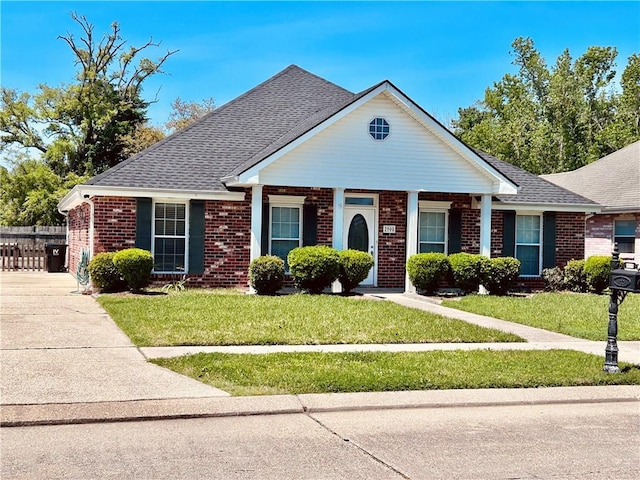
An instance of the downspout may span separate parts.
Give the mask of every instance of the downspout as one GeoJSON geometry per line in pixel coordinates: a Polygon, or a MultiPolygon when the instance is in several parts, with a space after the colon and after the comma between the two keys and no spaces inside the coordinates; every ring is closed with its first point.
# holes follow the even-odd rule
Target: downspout
{"type": "Polygon", "coordinates": [[[89,204],[90,208],[89,229],[88,236],[89,234],[89,258],[93,258],[94,250],[94,218],[95,206],[92,200],[87,196],[85,196],[84,201],[85,203],[89,204]]]}

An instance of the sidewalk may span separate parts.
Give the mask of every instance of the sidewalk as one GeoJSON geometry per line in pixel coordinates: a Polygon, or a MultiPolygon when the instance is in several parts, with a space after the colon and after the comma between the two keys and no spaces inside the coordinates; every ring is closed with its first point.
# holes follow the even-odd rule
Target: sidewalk
{"type": "MultiPolygon", "coordinates": [[[[78,423],[154,419],[312,412],[361,409],[466,406],[635,401],[640,400],[640,386],[574,387],[534,389],[505,389],[279,396],[245,397],[228,397],[227,393],[147,362],[145,357],[175,356],[198,351],[218,351],[252,353],[279,351],[356,351],[365,350],[412,351],[466,349],[540,349],[567,348],[604,355],[605,342],[590,342],[546,331],[445,308],[421,297],[412,298],[392,293],[374,295],[399,303],[514,333],[530,341],[526,343],[469,344],[354,345],[235,347],[196,347],[136,348],[118,328],[92,297],[78,294],[75,280],[68,274],[1,272],[0,277],[0,422],[2,426],[78,423]]],[[[640,342],[619,342],[621,361],[640,363],[640,342]]]]}

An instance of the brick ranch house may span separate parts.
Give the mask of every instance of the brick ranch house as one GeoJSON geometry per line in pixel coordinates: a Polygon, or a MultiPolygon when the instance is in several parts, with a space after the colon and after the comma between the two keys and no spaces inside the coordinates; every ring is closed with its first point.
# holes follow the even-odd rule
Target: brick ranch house
{"type": "Polygon", "coordinates": [[[59,210],[67,216],[70,272],[76,271],[83,247],[93,254],[137,246],[152,251],[155,261],[154,276],[157,281],[175,273],[187,273],[193,286],[246,287],[250,260],[267,253],[285,257],[292,248],[304,245],[328,245],[337,249],[356,248],[372,252],[376,264],[363,285],[414,290],[405,273],[406,258],[418,252],[477,253],[487,256],[515,256],[522,261],[522,284],[540,286],[541,269],[584,256],[584,215],[600,210],[596,203],[486,154],[469,148],[388,80],[355,94],[293,65],[268,80],[165,139],[70,191],[59,203],[59,210]]]}
{"type": "Polygon", "coordinates": [[[542,176],[547,180],[603,205],[600,213],[588,216],[586,221],[585,240],[585,256],[600,255],[611,255],[614,241],[618,246],[622,259],[640,263],[640,140],[574,171],[542,176]]]}

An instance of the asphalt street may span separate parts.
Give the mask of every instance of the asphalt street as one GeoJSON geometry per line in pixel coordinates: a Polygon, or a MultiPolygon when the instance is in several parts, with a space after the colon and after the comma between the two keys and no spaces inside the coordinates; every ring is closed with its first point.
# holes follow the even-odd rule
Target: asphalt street
{"type": "Polygon", "coordinates": [[[368,480],[387,479],[635,479],[640,476],[640,403],[632,402],[377,410],[152,421],[5,428],[2,433],[2,479],[98,479],[125,478],[148,479],[364,479],[368,480]]]}

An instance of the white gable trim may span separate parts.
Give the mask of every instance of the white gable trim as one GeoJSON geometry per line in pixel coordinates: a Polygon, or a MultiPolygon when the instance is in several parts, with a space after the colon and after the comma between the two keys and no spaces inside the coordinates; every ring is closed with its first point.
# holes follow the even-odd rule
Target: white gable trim
{"type": "Polygon", "coordinates": [[[89,185],[77,185],[68,193],[62,198],[58,204],[58,209],[61,213],[70,210],[83,203],[85,199],[95,196],[114,196],[140,198],[140,197],[159,198],[178,200],[189,200],[193,199],[206,200],[244,201],[245,197],[245,192],[215,192],[144,188],[116,187],[89,185]]]}
{"type": "Polygon", "coordinates": [[[389,82],[385,81],[362,97],[331,117],[310,130],[276,152],[239,175],[222,179],[227,186],[260,184],[260,171],[270,165],[308,140],[332,125],[367,102],[381,94],[384,94],[432,133],[442,140],[445,144],[477,169],[479,173],[490,180],[493,186],[492,194],[516,194],[518,189],[516,185],[482,159],[466,145],[459,141],[456,137],[389,82]]]}

